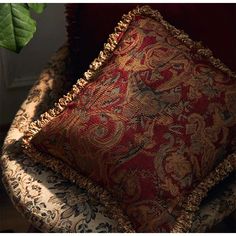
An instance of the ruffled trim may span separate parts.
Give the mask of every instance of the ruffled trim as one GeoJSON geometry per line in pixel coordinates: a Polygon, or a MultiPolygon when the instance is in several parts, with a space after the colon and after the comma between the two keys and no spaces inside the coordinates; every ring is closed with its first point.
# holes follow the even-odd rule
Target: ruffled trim
{"type": "MultiPolygon", "coordinates": [[[[192,41],[187,34],[171,25],[163,19],[161,15],[157,10],[153,10],[148,6],[141,6],[143,7],[138,7],[122,17],[122,19],[117,26],[114,33],[110,35],[106,44],[104,44],[104,49],[100,52],[98,57],[90,64],[89,69],[85,72],[83,77],[79,79],[70,92],[60,98],[53,108],[41,115],[39,120],[31,123],[23,138],[23,144],[24,152],[28,155],[57,172],[61,173],[67,178],[81,187],[86,189],[88,193],[97,198],[110,212],[112,217],[125,232],[135,232],[127,216],[125,216],[118,203],[112,199],[108,191],[101,187],[96,185],[89,179],[81,175],[76,171],[71,169],[58,159],[52,157],[41,153],[30,143],[31,139],[51,120],[62,112],[67,106],[94,77],[98,71],[110,57],[122,37],[122,34],[127,30],[130,23],[136,16],[145,16],[153,18],[162,24],[175,38],[179,40],[189,48],[193,50],[194,54],[205,58],[216,68],[231,77],[236,78],[236,74],[233,72],[218,59],[214,57],[209,49],[203,47],[201,43],[192,41]]],[[[236,154],[234,154],[229,156],[196,187],[187,198],[186,203],[171,232],[187,232],[190,230],[195,212],[199,209],[200,204],[202,200],[207,194],[210,189],[222,180],[227,177],[230,173],[236,169],[235,165],[236,161],[236,154]]]]}

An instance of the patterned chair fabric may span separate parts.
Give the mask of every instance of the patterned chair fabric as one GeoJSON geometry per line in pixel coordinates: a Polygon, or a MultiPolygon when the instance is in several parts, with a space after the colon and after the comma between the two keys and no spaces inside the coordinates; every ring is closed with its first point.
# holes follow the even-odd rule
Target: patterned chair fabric
{"type": "MultiPolygon", "coordinates": [[[[22,105],[17,113],[5,140],[1,160],[1,164],[3,176],[2,178],[6,189],[15,207],[34,227],[43,232],[120,232],[116,222],[108,217],[102,205],[94,199],[83,189],[76,186],[65,179],[59,174],[57,174],[39,164],[36,164],[23,154],[21,147],[21,139],[30,122],[37,119],[39,115],[49,109],[60,96],[66,92],[72,84],[68,83],[66,70],[69,59],[67,46],[62,46],[48,64],[39,77],[37,81],[30,91],[27,98],[22,105]]],[[[231,214],[236,208],[236,180],[235,175],[230,177],[214,189],[203,202],[200,209],[197,213],[191,229],[192,232],[204,232],[210,230],[212,226],[220,222],[227,216],[231,214]]]]}

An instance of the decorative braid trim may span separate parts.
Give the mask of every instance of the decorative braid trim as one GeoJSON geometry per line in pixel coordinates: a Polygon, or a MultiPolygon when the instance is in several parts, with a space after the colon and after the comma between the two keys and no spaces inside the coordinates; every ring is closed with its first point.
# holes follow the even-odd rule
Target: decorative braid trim
{"type": "MultiPolygon", "coordinates": [[[[236,78],[236,74],[233,72],[218,59],[214,58],[211,51],[203,47],[201,43],[192,41],[187,34],[171,25],[163,19],[161,15],[157,10],[153,10],[148,6],[142,6],[134,9],[127,14],[123,15],[122,19],[118,24],[113,34],[110,34],[107,42],[97,58],[90,64],[89,69],[85,72],[83,77],[79,79],[70,92],[60,98],[53,108],[41,115],[39,120],[37,120],[31,123],[22,140],[22,144],[25,153],[40,162],[57,172],[61,173],[67,178],[81,187],[86,189],[88,193],[97,198],[110,212],[113,219],[118,222],[120,228],[127,232],[135,232],[127,216],[125,216],[118,203],[112,199],[108,191],[101,187],[96,185],[89,179],[81,175],[67,166],[59,159],[53,158],[49,155],[40,153],[30,142],[33,137],[51,120],[62,112],[67,106],[94,77],[96,73],[105,63],[109,59],[121,38],[123,33],[127,30],[132,20],[137,16],[145,16],[153,18],[162,24],[170,33],[198,55],[204,57],[215,67],[231,77],[236,78]]],[[[197,211],[202,200],[211,188],[225,178],[236,169],[236,154],[234,154],[229,156],[196,187],[188,197],[186,201],[185,207],[181,214],[178,218],[171,232],[186,232],[190,230],[195,212],[197,211]]]]}

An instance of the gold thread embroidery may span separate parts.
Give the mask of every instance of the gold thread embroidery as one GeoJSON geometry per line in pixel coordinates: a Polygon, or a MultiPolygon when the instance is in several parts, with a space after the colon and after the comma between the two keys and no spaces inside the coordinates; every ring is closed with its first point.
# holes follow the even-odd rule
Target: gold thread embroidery
{"type": "MultiPolygon", "coordinates": [[[[75,171],[64,165],[62,161],[54,159],[44,158],[45,154],[42,154],[37,151],[30,142],[34,135],[35,135],[51,120],[63,111],[66,107],[79,93],[81,89],[85,87],[88,82],[96,75],[96,71],[104,64],[111,55],[118,43],[118,38],[122,32],[126,31],[131,21],[138,15],[150,17],[158,21],[175,37],[191,49],[194,49],[195,54],[204,57],[215,67],[225,73],[232,78],[236,78],[236,74],[233,72],[218,59],[213,57],[211,50],[204,48],[200,42],[195,42],[189,38],[187,34],[171,25],[163,19],[161,15],[157,10],[153,10],[148,6],[144,6],[135,8],[126,15],[123,16],[115,29],[114,33],[110,35],[106,44],[104,44],[104,49],[100,52],[98,57],[91,63],[88,70],[84,74],[83,78],[79,79],[70,92],[60,98],[53,108],[49,110],[40,116],[40,119],[31,123],[23,138],[22,145],[26,154],[45,164],[54,170],[63,173],[65,177],[76,183],[80,186],[87,189],[90,194],[98,198],[101,203],[106,207],[111,210],[113,217],[118,223],[119,226],[127,232],[134,232],[132,225],[128,219],[123,213],[116,201],[112,200],[108,192],[104,189],[94,184],[87,178],[82,176],[75,171]]],[[[197,186],[188,197],[184,209],[178,218],[171,232],[188,232],[192,224],[194,214],[199,208],[200,203],[210,189],[226,177],[233,171],[236,169],[236,153],[228,157],[197,186]]]]}

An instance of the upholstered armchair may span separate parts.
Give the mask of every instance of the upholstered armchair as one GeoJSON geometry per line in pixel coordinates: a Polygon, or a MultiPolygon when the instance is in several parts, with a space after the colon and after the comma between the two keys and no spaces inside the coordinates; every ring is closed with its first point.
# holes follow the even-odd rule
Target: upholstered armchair
{"type": "MultiPolygon", "coordinates": [[[[119,19],[121,15],[134,6],[131,4],[125,5],[105,5],[99,6],[95,4],[88,5],[84,4],[71,4],[67,5],[68,33],[68,42],[57,51],[41,74],[29,93],[26,99],[18,111],[13,121],[10,129],[5,140],[1,160],[2,173],[3,173],[2,179],[5,187],[16,209],[37,229],[42,232],[120,232],[121,230],[116,222],[104,213],[104,206],[99,202],[93,198],[83,189],[65,179],[59,174],[39,164],[36,164],[27,157],[22,151],[21,142],[22,137],[30,122],[39,118],[40,114],[50,108],[64,93],[70,89],[73,83],[86,68],[91,60],[96,54],[101,43],[114,26],[101,25],[107,18],[106,13],[112,19],[111,24],[119,19]],[[108,12],[115,12],[117,16],[112,17],[108,12]],[[99,8],[98,15],[94,14],[99,8]],[[97,22],[97,16],[101,22],[97,22]],[[99,38],[97,42],[95,38],[99,38]]],[[[236,181],[235,172],[226,179],[210,191],[207,198],[205,198],[195,216],[191,228],[191,232],[203,232],[210,231],[213,227],[235,211],[236,207],[236,181]]],[[[182,14],[189,15],[196,12],[192,3],[188,6],[184,4],[166,6],[168,5],[158,4],[155,7],[162,9],[165,14],[175,18],[182,14]]],[[[226,59],[228,64],[235,70],[235,55],[230,55],[233,51],[217,50],[219,55],[223,52],[222,56],[226,59]]],[[[222,30],[232,35],[230,25],[217,31],[222,30]]],[[[229,43],[226,45],[228,49],[233,46],[233,41],[228,37],[224,37],[229,39],[229,43]]],[[[224,6],[221,14],[226,14],[231,9],[224,6]]],[[[178,23],[184,22],[184,17],[181,17],[178,23]]],[[[208,9],[208,6],[198,6],[203,9],[208,9]]],[[[216,14],[220,9],[215,6],[216,14]]],[[[209,32],[204,33],[206,36],[209,32]]],[[[198,32],[202,30],[196,29],[198,32]]],[[[212,42],[211,39],[207,42],[212,42]]]]}

